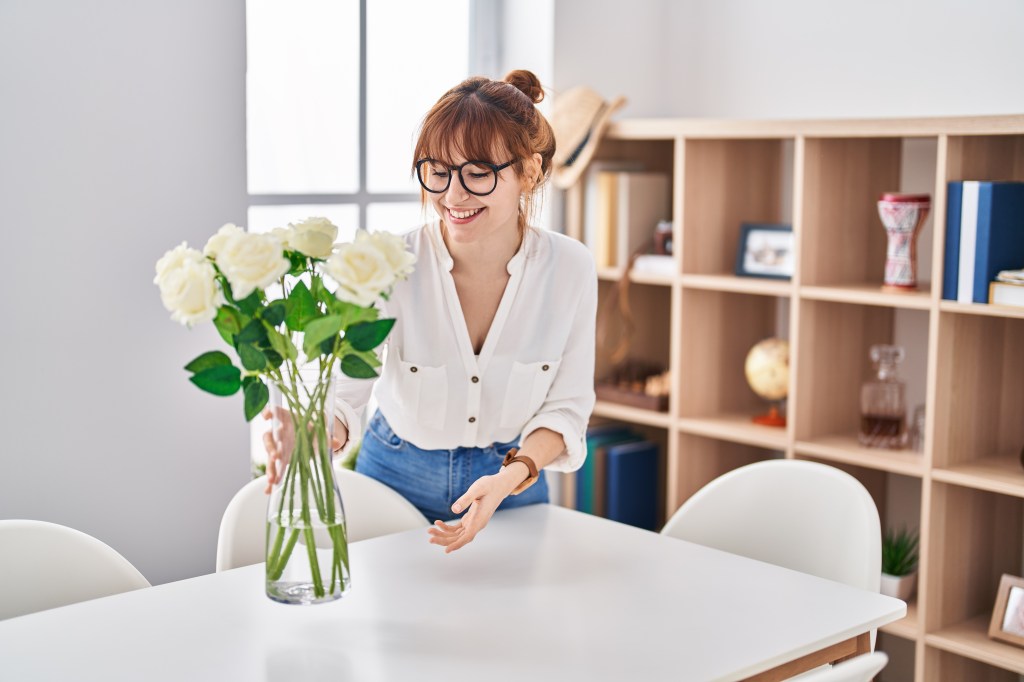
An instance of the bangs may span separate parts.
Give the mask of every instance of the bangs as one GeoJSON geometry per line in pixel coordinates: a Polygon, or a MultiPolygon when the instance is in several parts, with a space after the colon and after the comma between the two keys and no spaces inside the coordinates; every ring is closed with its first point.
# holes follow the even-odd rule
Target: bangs
{"type": "Polygon", "coordinates": [[[520,169],[520,159],[529,156],[522,151],[527,148],[526,140],[518,140],[515,132],[518,127],[499,112],[488,106],[475,97],[467,97],[460,101],[444,103],[426,118],[415,150],[413,162],[423,158],[430,158],[450,166],[458,165],[454,161],[460,157],[466,161],[483,161],[498,165],[514,159],[517,173],[520,169]]]}

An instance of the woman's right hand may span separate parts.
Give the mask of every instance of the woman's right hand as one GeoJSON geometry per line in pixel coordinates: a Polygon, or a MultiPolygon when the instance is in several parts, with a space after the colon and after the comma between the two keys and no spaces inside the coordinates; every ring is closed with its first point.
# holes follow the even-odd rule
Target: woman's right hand
{"type": "MultiPolygon", "coordinates": [[[[277,406],[272,412],[270,408],[265,409],[262,413],[264,420],[273,420],[276,412],[277,427],[276,432],[272,429],[264,433],[263,438],[264,447],[267,453],[267,485],[265,492],[270,493],[274,484],[279,481],[295,447],[295,438],[294,427],[291,413],[282,406],[277,406]]],[[[332,454],[338,450],[347,439],[347,429],[337,418],[334,425],[334,433],[342,436],[340,440],[336,434],[332,438],[332,454]]]]}

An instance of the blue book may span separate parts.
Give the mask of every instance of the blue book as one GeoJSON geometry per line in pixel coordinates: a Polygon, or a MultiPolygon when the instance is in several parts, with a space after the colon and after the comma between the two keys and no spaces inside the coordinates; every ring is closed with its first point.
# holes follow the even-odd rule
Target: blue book
{"type": "Polygon", "coordinates": [[[949,182],[947,188],[947,203],[946,226],[942,299],[957,301],[959,264],[961,207],[963,188],[963,182],[949,182]]]}
{"type": "Polygon", "coordinates": [[[612,520],[654,531],[657,524],[658,476],[658,446],[649,440],[622,444],[607,447],[607,518],[612,520]]]}
{"type": "MultiPolygon", "coordinates": [[[[958,257],[955,275],[956,291],[955,300],[965,303],[988,303],[989,285],[1001,270],[1024,267],[1024,182],[965,181],[959,184],[959,227],[958,248],[955,252],[951,244],[947,244],[945,258],[947,264],[951,257],[958,257]]],[[[954,280],[954,274],[949,270],[944,275],[944,299],[954,280]]],[[[947,223],[947,241],[950,237],[949,223],[956,218],[951,206],[947,223]]]]}
{"type": "Polygon", "coordinates": [[[610,444],[639,440],[640,436],[627,427],[615,424],[594,427],[588,429],[586,438],[587,456],[577,473],[576,494],[576,510],[593,514],[602,506],[604,490],[598,490],[598,481],[604,479],[605,464],[604,459],[606,446],[610,444]]]}

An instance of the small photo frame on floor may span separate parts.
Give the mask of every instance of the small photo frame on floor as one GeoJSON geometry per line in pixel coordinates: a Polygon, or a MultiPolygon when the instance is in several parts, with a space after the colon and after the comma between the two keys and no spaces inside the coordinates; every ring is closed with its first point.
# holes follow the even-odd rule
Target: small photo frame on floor
{"type": "Polygon", "coordinates": [[[735,274],[739,276],[762,277],[788,280],[792,278],[795,260],[793,231],[790,224],[782,224],[742,223],[737,252],[735,274]]]}
{"type": "Polygon", "coordinates": [[[995,639],[1024,648],[1024,577],[1002,574],[991,619],[988,633],[990,638],[995,639]]]}

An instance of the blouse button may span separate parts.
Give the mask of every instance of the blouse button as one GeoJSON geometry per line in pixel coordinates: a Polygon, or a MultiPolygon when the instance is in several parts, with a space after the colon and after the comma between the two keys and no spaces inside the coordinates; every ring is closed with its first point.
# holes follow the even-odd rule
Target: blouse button
{"type": "Polygon", "coordinates": [[[471,417],[468,419],[469,423],[473,423],[477,420],[476,419],[475,417],[471,417]]]}
{"type": "Polygon", "coordinates": [[[549,370],[549,366],[548,364],[544,364],[542,367],[542,371],[547,371],[549,370]]]}
{"type": "Polygon", "coordinates": [[[414,366],[410,368],[410,371],[414,373],[418,371],[418,368],[414,366]]]}
{"type": "Polygon", "coordinates": [[[475,376],[473,376],[471,380],[472,380],[473,383],[478,383],[479,381],[479,377],[475,376]]]}

